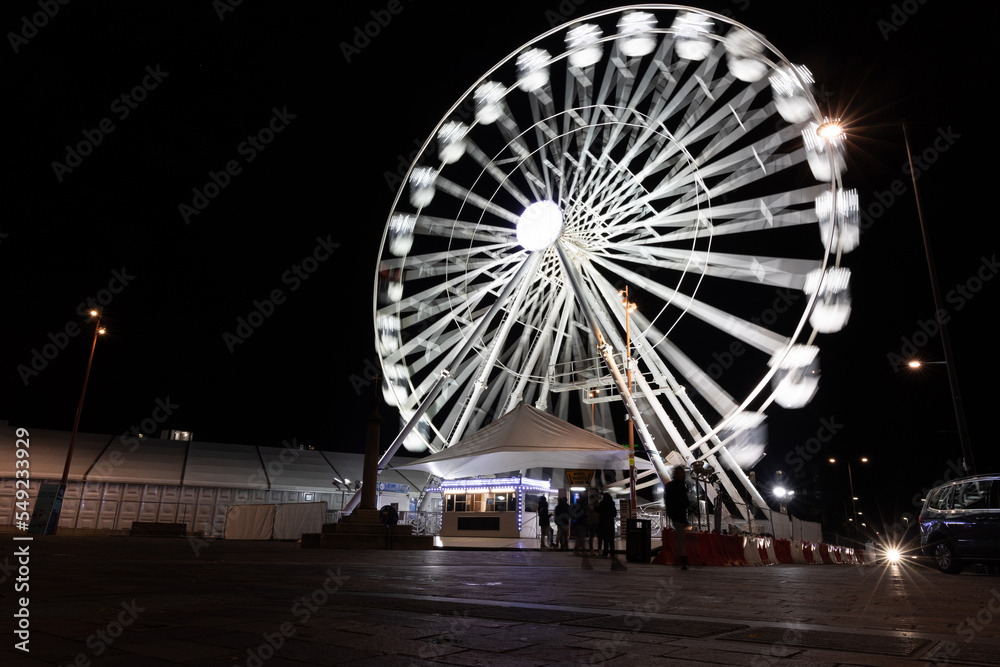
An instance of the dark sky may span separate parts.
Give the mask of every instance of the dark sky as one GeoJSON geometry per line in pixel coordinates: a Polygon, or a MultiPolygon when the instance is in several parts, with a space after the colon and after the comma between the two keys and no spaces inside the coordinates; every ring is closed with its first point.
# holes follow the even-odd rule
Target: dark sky
{"type": "MultiPolygon", "coordinates": [[[[163,427],[192,430],[198,440],[274,444],[294,438],[324,448],[361,450],[372,389],[365,376],[377,365],[372,320],[372,289],[381,235],[395,194],[387,183],[457,98],[487,69],[551,26],[559,14],[570,20],[613,4],[597,2],[518,2],[478,5],[394,1],[390,3],[179,3],[66,4],[46,18],[35,2],[6,4],[3,23],[7,37],[7,210],[0,223],[0,279],[5,287],[0,417],[30,428],[71,428],[93,329],[77,311],[88,298],[103,298],[109,334],[98,345],[81,424],[83,430],[119,434],[153,416],[159,400],[172,406],[163,427]],[[256,308],[269,313],[242,343],[228,337],[256,308]],[[365,43],[358,34],[379,18],[385,24],[365,43]],[[67,154],[83,141],[87,155],[67,154]]],[[[884,513],[910,511],[913,494],[945,475],[960,453],[943,365],[917,373],[892,368],[889,357],[910,340],[927,360],[944,360],[939,335],[924,337],[935,312],[899,121],[908,119],[911,146],[923,159],[918,184],[947,311],[972,442],[980,472],[1000,468],[988,421],[995,405],[994,317],[1000,285],[994,260],[997,246],[989,141],[978,132],[994,79],[986,34],[997,18],[995,7],[973,20],[948,3],[794,3],[742,1],[705,3],[762,33],[791,60],[810,67],[830,108],[851,123],[846,185],[857,188],[870,222],[848,264],[854,273],[854,311],[848,330],[824,338],[822,390],[809,407],[770,415],[771,449],[757,470],[763,479],[782,469],[800,486],[839,500],[847,472],[819,463],[829,457],[872,457],[866,471],[855,471],[854,484],[881,498],[884,513]],[[808,463],[799,467],[794,450],[835,429],[808,463]]],[[[391,439],[395,417],[384,409],[383,440],[391,439]]]]}

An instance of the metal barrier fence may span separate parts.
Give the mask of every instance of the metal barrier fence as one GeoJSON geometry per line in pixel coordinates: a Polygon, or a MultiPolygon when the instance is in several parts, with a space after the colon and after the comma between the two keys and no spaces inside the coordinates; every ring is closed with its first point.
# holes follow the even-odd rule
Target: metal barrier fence
{"type": "Polygon", "coordinates": [[[412,526],[414,535],[438,535],[441,528],[443,516],[441,511],[405,511],[400,513],[400,523],[412,526]]]}

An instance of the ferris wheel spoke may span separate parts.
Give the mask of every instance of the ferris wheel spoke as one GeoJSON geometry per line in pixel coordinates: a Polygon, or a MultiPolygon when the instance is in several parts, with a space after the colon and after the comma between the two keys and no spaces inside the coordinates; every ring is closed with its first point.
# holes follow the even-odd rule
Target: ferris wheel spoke
{"type": "MultiPolygon", "coordinates": [[[[471,330],[476,319],[486,313],[487,307],[482,307],[480,313],[475,310],[489,298],[496,299],[521,269],[515,258],[506,258],[506,266],[497,271],[488,272],[484,269],[479,270],[478,275],[485,276],[489,279],[465,290],[463,300],[464,310],[453,309],[451,292],[475,277],[468,274],[461,274],[445,282],[434,285],[420,293],[401,301],[396,308],[384,308],[382,314],[405,313],[400,319],[400,325],[405,329],[429,329],[430,335],[443,336],[444,328],[450,325],[463,326],[471,330]],[[435,319],[440,314],[444,315],[435,319]]],[[[387,353],[386,360],[392,362],[401,361],[403,357],[415,351],[422,341],[422,336],[401,345],[398,350],[387,353]]]]}
{"type": "MultiPolygon", "coordinates": [[[[706,158],[717,150],[717,146],[728,145],[757,127],[771,116],[766,109],[754,109],[752,104],[767,86],[763,83],[754,83],[738,93],[735,97],[727,101],[710,115],[696,124],[688,126],[675,139],[689,146],[704,139],[709,139],[703,154],[706,158]],[[737,126],[741,132],[736,132],[737,126]]],[[[732,82],[728,77],[726,82],[732,82]]]]}
{"type": "MultiPolygon", "coordinates": [[[[494,420],[502,415],[507,396],[512,393],[514,377],[508,373],[501,373],[490,384],[480,406],[474,410],[466,430],[472,432],[477,432],[483,425],[485,419],[494,420]]],[[[517,367],[522,351],[518,346],[513,345],[506,348],[501,354],[498,360],[503,367],[517,367]]]]}
{"type": "MultiPolygon", "coordinates": [[[[683,391],[670,369],[672,365],[709,403],[721,415],[729,414],[737,409],[737,404],[731,396],[675,345],[669,339],[666,334],[659,331],[653,322],[640,311],[635,311],[630,317],[636,325],[634,341],[642,361],[652,371],[654,380],[662,386],[667,384],[672,395],[677,395],[683,391]]],[[[597,272],[589,269],[588,274],[619,321],[619,327],[624,328],[624,308],[613,308],[620,297],[609,281],[597,272]]],[[[674,408],[679,415],[684,415],[682,410],[674,408]]]]}
{"type": "Polygon", "coordinates": [[[444,238],[476,241],[484,243],[506,243],[511,248],[516,247],[516,233],[508,227],[422,215],[416,219],[414,231],[421,234],[444,238]]]}
{"type": "Polygon", "coordinates": [[[678,291],[660,284],[656,284],[639,274],[596,256],[594,261],[627,280],[630,284],[640,286],[677,308],[694,316],[741,341],[772,355],[789,345],[788,338],[746,320],[734,316],[678,291]]]}
{"type": "MultiPolygon", "coordinates": [[[[569,297],[569,291],[563,283],[562,288],[563,296],[555,309],[559,311],[559,322],[557,328],[549,333],[549,338],[546,342],[547,346],[548,356],[546,369],[555,367],[561,360],[560,355],[564,354],[568,346],[567,341],[568,337],[572,335],[571,317],[575,308],[573,299],[569,297]]],[[[548,406],[548,398],[550,394],[552,377],[551,373],[547,372],[543,375],[542,383],[535,406],[539,409],[545,410],[548,406]]]]}
{"type": "Polygon", "coordinates": [[[517,255],[495,259],[466,273],[459,273],[443,282],[432,284],[417,293],[402,297],[392,306],[381,311],[386,313],[390,312],[390,308],[401,312],[416,313],[418,321],[431,312],[429,304],[465,285],[475,284],[470,290],[471,294],[480,296],[497,291],[516,272],[521,261],[517,255]]]}
{"type": "Polygon", "coordinates": [[[801,290],[808,274],[822,266],[822,260],[804,260],[766,256],[750,256],[713,252],[695,251],[655,246],[647,242],[622,242],[614,246],[615,254],[604,253],[602,256],[638,264],[679,271],[693,270],[716,277],[801,290]]]}
{"type": "Polygon", "coordinates": [[[408,282],[412,279],[427,278],[443,275],[453,275],[458,272],[469,271],[476,274],[480,269],[487,270],[498,265],[498,259],[500,251],[508,250],[510,245],[505,243],[466,248],[437,253],[431,253],[407,258],[404,280],[408,282]]]}
{"type": "Polygon", "coordinates": [[[679,126],[679,132],[683,132],[685,127],[693,126],[698,116],[695,105],[703,102],[706,98],[710,99],[714,96],[708,84],[712,81],[712,73],[719,62],[718,52],[720,47],[716,47],[712,54],[705,58],[701,62],[680,84],[672,89],[664,104],[663,110],[660,116],[665,119],[679,117],[683,119],[679,126]]]}
{"type": "Polygon", "coordinates": [[[436,406],[436,412],[443,415],[440,430],[440,448],[449,446],[451,433],[454,431],[456,424],[461,417],[464,409],[473,390],[476,374],[479,367],[479,361],[474,355],[463,360],[454,376],[453,382],[443,392],[436,406]]]}
{"type": "Polygon", "coordinates": [[[545,348],[552,345],[555,329],[556,319],[564,312],[569,292],[561,285],[556,288],[556,293],[546,302],[539,300],[539,304],[543,303],[551,303],[552,307],[545,308],[544,319],[540,324],[532,337],[527,353],[523,372],[519,375],[517,383],[511,392],[503,411],[504,415],[519,404],[523,396],[530,377],[540,378],[547,377],[547,368],[541,365],[545,348]]]}
{"type": "Polygon", "coordinates": [[[461,201],[466,202],[478,208],[516,225],[519,219],[519,215],[504,208],[456,183],[438,175],[436,179],[436,188],[449,194],[461,201]]]}
{"type": "MultiPolygon", "coordinates": [[[[731,414],[739,408],[734,398],[706,372],[656,328],[648,318],[639,313],[635,318],[643,335],[644,344],[657,351],[671,368],[676,369],[676,374],[685,380],[687,385],[691,387],[722,417],[731,414]],[[652,341],[657,341],[654,349],[652,341]]],[[[669,372],[663,375],[675,395],[681,386],[674,379],[674,374],[669,372]]]]}
{"type": "Polygon", "coordinates": [[[712,236],[751,232],[807,224],[817,224],[817,215],[813,206],[817,196],[827,191],[821,184],[803,189],[742,201],[684,210],[685,205],[679,204],[647,219],[643,219],[619,225],[624,233],[648,226],[654,229],[663,228],[680,228],[673,231],[665,231],[660,238],[663,242],[685,241],[706,234],[704,223],[708,220],[712,221],[711,230],[712,236]]]}
{"type": "Polygon", "coordinates": [[[545,180],[534,160],[534,154],[525,141],[525,134],[519,127],[514,117],[510,114],[504,114],[499,120],[497,125],[506,142],[506,146],[516,161],[517,170],[522,174],[525,182],[532,193],[532,201],[538,201],[544,198],[545,180]]]}
{"type": "Polygon", "coordinates": [[[471,138],[466,138],[466,150],[476,163],[500,185],[506,192],[512,196],[525,208],[532,203],[532,199],[520,191],[506,173],[495,164],[471,138]]]}
{"type": "Polygon", "coordinates": [[[561,156],[566,154],[565,145],[568,136],[559,132],[558,125],[550,88],[547,86],[530,94],[530,105],[534,122],[535,138],[538,148],[539,161],[543,168],[543,175],[545,183],[545,199],[556,200],[556,192],[561,189],[562,180],[564,176],[564,167],[561,156]],[[561,162],[557,166],[556,161],[561,162]]]}
{"type": "Polygon", "coordinates": [[[458,441],[462,436],[480,395],[485,388],[510,331],[517,319],[517,314],[521,309],[542,258],[542,254],[534,253],[525,262],[528,268],[525,274],[520,276],[513,301],[504,311],[494,335],[488,346],[488,355],[483,361],[461,417],[451,433],[449,440],[449,446],[458,441]]]}
{"type": "Polygon", "coordinates": [[[505,284],[489,309],[475,320],[475,324],[463,332],[461,348],[456,347],[436,356],[440,360],[433,373],[426,375],[418,388],[412,386],[412,375],[407,372],[404,366],[402,371],[398,370],[398,366],[389,366],[398,381],[402,372],[404,382],[412,389],[404,396],[398,397],[394,388],[390,393],[402,410],[415,408],[421,396],[425,395],[433,387],[441,387],[441,379],[452,373],[455,367],[461,364],[476,343],[480,341],[487,328],[502,309],[508,306],[507,301],[515,289],[523,285],[524,275],[532,275],[540,263],[537,255],[530,256],[520,263],[514,276],[505,284]]]}

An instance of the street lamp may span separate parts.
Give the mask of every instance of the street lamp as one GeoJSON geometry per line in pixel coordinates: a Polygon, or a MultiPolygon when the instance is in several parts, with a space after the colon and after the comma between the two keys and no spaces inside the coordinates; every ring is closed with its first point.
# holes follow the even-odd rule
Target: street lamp
{"type": "Polygon", "coordinates": [[[98,337],[106,333],[106,328],[101,325],[101,312],[95,309],[90,311],[90,316],[95,319],[94,336],[79,400],[72,429],[64,467],[54,503],[45,530],[45,534],[56,534],[62,501],[65,494],[75,441],[82,412],[90,372],[96,348],[98,337]]]}
{"type": "Polygon", "coordinates": [[[927,229],[917,187],[917,173],[914,169],[905,120],[901,124],[913,186],[913,190],[922,237],[935,306],[935,317],[938,325],[947,368],[954,412],[956,417],[966,473],[973,476],[976,472],[969,435],[961,399],[957,375],[947,323],[948,318],[942,318],[942,313],[946,313],[942,301],[927,229]]]}
{"type": "Polygon", "coordinates": [[[949,371],[949,382],[952,392],[953,406],[963,454],[963,467],[968,475],[975,475],[975,470],[965,417],[957,387],[957,378],[955,384],[951,383],[952,374],[950,364],[946,361],[923,361],[915,359],[906,363],[910,369],[916,370],[929,365],[945,365],[949,371]]]}
{"type": "MultiPolygon", "coordinates": [[[[862,457],[857,459],[846,460],[849,478],[849,487],[852,503],[852,517],[850,521],[854,529],[855,537],[857,537],[857,522],[852,518],[861,514],[857,509],[856,503],[858,499],[855,495],[853,488],[853,481],[851,463],[855,463],[859,462],[868,464],[869,460],[867,457],[862,457]]],[[[839,460],[831,457],[828,461],[832,464],[836,464],[839,460]]]]}
{"type": "Polygon", "coordinates": [[[775,485],[772,490],[773,495],[779,500],[779,512],[783,514],[788,514],[787,505],[794,495],[794,491],[786,488],[780,485],[775,485]]]}
{"type": "Polygon", "coordinates": [[[818,126],[817,131],[818,136],[824,139],[829,140],[837,139],[845,134],[845,129],[838,118],[832,121],[828,120],[818,126]]]}
{"type": "MultiPolygon", "coordinates": [[[[625,310],[626,336],[625,364],[627,377],[626,381],[630,392],[632,392],[631,371],[630,319],[629,314],[638,308],[636,304],[629,301],[628,286],[618,292],[625,310]]],[[[635,483],[636,483],[634,457],[634,425],[630,417],[628,430],[629,442],[629,453],[630,497],[630,519],[634,516],[636,506],[635,483]]]]}

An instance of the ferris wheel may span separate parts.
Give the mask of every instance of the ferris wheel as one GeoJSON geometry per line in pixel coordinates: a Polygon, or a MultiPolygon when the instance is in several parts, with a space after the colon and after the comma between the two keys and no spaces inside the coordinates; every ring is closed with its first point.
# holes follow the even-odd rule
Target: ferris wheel
{"type": "Polygon", "coordinates": [[[542,34],[491,68],[448,110],[417,154],[393,203],[379,253],[374,300],[376,342],[384,374],[383,395],[406,423],[393,447],[432,452],[448,447],[524,402],[616,440],[628,425],[610,407],[621,401],[662,479],[668,461],[713,463],[734,498],[739,484],[762,506],[764,502],[743,472],[762,456],[765,408],[801,408],[816,392],[819,380],[818,333],[834,333],[846,324],[850,311],[849,272],[839,264],[859,240],[857,194],[842,189],[843,143],[813,97],[810,71],[790,63],[763,36],[719,14],[673,5],[646,5],[601,11],[542,34]]]}

